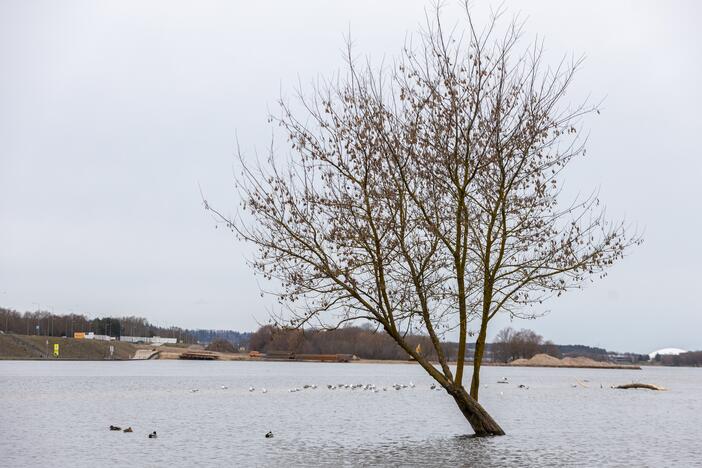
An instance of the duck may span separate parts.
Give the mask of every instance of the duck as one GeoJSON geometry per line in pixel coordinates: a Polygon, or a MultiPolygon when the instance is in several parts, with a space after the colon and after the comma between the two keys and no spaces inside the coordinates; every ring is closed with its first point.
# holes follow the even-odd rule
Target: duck
{"type": "Polygon", "coordinates": [[[265,434],[265,438],[273,438],[274,436],[272,432],[273,431],[269,431],[265,434]]]}
{"type": "Polygon", "coordinates": [[[128,433],[132,433],[133,431],[134,430],[130,427],[128,427],[124,429],[123,432],[128,433]]]}
{"type": "Polygon", "coordinates": [[[153,433],[148,434],[148,438],[155,439],[153,438],[157,438],[157,434],[156,431],[151,432],[153,433]]]}
{"type": "Polygon", "coordinates": [[[112,425],[110,425],[109,428],[109,430],[114,431],[120,431],[121,429],[120,427],[112,425]]]}

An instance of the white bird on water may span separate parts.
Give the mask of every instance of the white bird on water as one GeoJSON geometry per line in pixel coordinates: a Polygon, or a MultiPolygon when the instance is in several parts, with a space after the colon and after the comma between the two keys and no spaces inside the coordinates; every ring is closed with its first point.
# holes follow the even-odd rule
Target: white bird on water
{"type": "Polygon", "coordinates": [[[267,393],[267,389],[266,388],[262,388],[262,393],[267,393]]]}
{"type": "Polygon", "coordinates": [[[253,386],[250,386],[248,390],[250,391],[248,392],[252,392],[256,390],[255,389],[253,386]]]}

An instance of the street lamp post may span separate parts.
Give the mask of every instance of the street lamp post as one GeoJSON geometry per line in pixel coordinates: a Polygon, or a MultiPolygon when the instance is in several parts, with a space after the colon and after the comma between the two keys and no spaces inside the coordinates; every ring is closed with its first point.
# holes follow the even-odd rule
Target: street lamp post
{"type": "Polygon", "coordinates": [[[37,323],[35,326],[35,334],[38,335],[39,335],[39,328],[40,330],[39,321],[40,303],[36,302],[31,303],[37,305],[36,314],[37,312],[37,323]]]}

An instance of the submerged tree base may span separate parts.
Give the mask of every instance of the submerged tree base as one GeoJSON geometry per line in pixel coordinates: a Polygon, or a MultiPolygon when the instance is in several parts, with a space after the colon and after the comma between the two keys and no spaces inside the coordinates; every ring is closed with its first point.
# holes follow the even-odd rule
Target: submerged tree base
{"type": "Polygon", "coordinates": [[[457,389],[448,388],[447,390],[456,402],[459,408],[470,424],[475,433],[475,437],[500,436],[506,434],[503,430],[484,408],[476,400],[471,397],[463,387],[457,389]]]}

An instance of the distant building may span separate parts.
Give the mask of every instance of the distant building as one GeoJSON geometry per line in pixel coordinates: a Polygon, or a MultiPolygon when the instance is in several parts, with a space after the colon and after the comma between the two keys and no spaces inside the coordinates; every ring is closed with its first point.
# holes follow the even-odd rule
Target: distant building
{"type": "Polygon", "coordinates": [[[630,363],[635,361],[632,358],[633,355],[626,353],[617,353],[611,352],[613,353],[608,353],[608,355],[609,361],[613,362],[622,363],[630,363]]]}
{"type": "Polygon", "coordinates": [[[165,344],[177,344],[177,338],[167,338],[155,336],[153,337],[124,336],[121,336],[120,341],[128,342],[133,343],[141,343],[150,344],[155,346],[159,346],[165,344]]]}
{"type": "Polygon", "coordinates": [[[689,352],[687,351],[682,349],[676,348],[665,348],[649,353],[649,356],[651,360],[655,359],[656,355],[662,356],[669,355],[677,355],[689,352]]]}
{"type": "Polygon", "coordinates": [[[609,361],[612,362],[626,364],[631,364],[643,361],[648,361],[650,357],[646,354],[624,353],[610,352],[607,355],[609,361]]]}
{"type": "Polygon", "coordinates": [[[116,340],[117,338],[106,335],[97,335],[93,332],[74,332],[74,338],[77,339],[95,340],[108,341],[116,340]]]}

